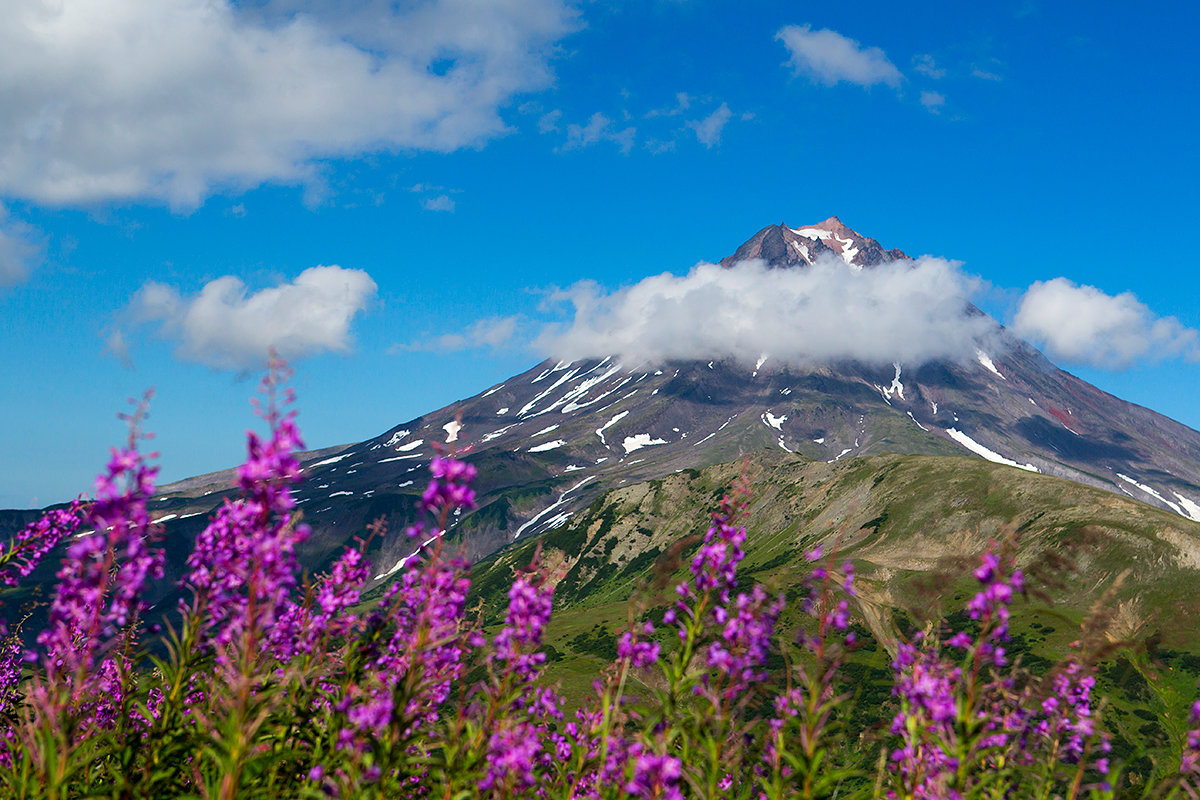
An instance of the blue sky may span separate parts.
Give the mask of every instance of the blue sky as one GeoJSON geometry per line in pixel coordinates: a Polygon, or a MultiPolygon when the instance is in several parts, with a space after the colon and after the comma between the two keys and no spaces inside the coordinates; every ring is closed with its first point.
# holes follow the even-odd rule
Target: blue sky
{"type": "Polygon", "coordinates": [[[574,3],[563,0],[431,0],[407,2],[308,0],[15,0],[0,28],[0,364],[0,507],[28,507],[64,500],[85,489],[123,432],[116,416],[126,397],[157,388],[150,419],[166,480],[233,465],[241,459],[260,352],[271,342],[293,356],[302,430],[311,447],[356,441],[488,386],[537,362],[539,332],[568,311],[553,293],[591,279],[609,293],[665,271],[684,276],[698,261],[719,259],[767,223],[809,224],[833,215],[886,246],[960,261],[962,275],[979,277],[974,302],[1038,342],[1062,366],[1113,393],[1200,428],[1196,259],[1198,78],[1189,54],[1200,13],[1192,4],[1152,3],[1136,12],[1110,3],[721,3],[704,0],[574,3]]]}

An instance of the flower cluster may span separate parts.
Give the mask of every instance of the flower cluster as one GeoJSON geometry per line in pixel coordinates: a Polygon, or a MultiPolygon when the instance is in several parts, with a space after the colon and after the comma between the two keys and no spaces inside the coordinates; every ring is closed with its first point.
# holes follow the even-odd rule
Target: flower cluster
{"type": "Polygon", "coordinates": [[[71,698],[66,703],[88,723],[100,728],[110,727],[127,688],[121,647],[137,634],[133,624],[147,608],[141,598],[147,582],[163,576],[163,552],[152,545],[157,536],[145,504],[153,492],[157,467],[150,466],[136,447],[142,437],[139,426],[145,415],[147,396],[129,418],[130,434],[126,447],[114,448],[105,473],[96,478],[96,500],[87,508],[86,521],[92,529],[72,539],[57,577],[58,587],[50,605],[48,626],[37,636],[46,683],[35,688],[35,700],[44,707],[54,703],[57,693],[65,692],[71,698]]]}

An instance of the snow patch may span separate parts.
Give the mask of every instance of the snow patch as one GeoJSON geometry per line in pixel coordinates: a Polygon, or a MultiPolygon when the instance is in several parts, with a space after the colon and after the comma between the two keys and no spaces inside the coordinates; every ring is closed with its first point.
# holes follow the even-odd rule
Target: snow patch
{"type": "Polygon", "coordinates": [[[459,433],[463,427],[460,421],[456,419],[442,426],[443,430],[445,430],[447,434],[446,443],[452,443],[457,441],[459,433]]]}
{"type": "MultiPolygon", "coordinates": [[[[378,463],[380,464],[402,460],[406,460],[423,458],[423,455],[419,454],[415,454],[411,455],[407,455],[392,457],[384,459],[380,459],[378,463]]],[[[318,487],[322,489],[326,487],[318,487]]]]}
{"type": "Polygon", "coordinates": [[[562,493],[557,500],[541,512],[533,517],[521,526],[514,535],[514,540],[519,538],[525,530],[536,524],[540,519],[559,506],[566,500],[567,496],[590,481],[595,479],[599,476],[589,476],[562,493]]]}
{"type": "Polygon", "coordinates": [[[586,469],[586,467],[572,464],[564,468],[564,473],[566,472],[577,471],[586,469]]]}
{"type": "Polygon", "coordinates": [[[786,446],[783,435],[778,440],[778,444],[781,448],[790,453],[796,452],[786,446]]]}
{"type": "Polygon", "coordinates": [[[1195,521],[1200,522],[1200,505],[1188,498],[1181,495],[1177,492],[1172,492],[1179,501],[1185,511],[1184,515],[1195,521]]]}
{"type": "Polygon", "coordinates": [[[533,434],[531,438],[545,434],[550,432],[558,428],[559,426],[558,424],[554,424],[537,432],[533,434]]]}
{"type": "Polygon", "coordinates": [[[532,447],[528,449],[528,452],[534,453],[539,452],[543,452],[555,449],[566,444],[565,440],[559,439],[553,441],[532,447]]]}
{"type": "Polygon", "coordinates": [[[814,442],[819,444],[823,444],[825,441],[825,437],[820,437],[822,438],[816,438],[812,440],[814,442]]]}
{"type": "Polygon", "coordinates": [[[811,240],[827,240],[833,238],[833,232],[816,228],[806,228],[804,229],[790,229],[793,233],[811,240]]]}
{"type": "Polygon", "coordinates": [[[510,409],[509,407],[503,407],[497,411],[497,415],[503,415],[507,413],[510,409]]]}
{"type": "Polygon", "coordinates": [[[491,389],[484,393],[483,393],[482,397],[487,397],[495,393],[504,388],[506,384],[502,384],[491,389]]]}
{"type": "Polygon", "coordinates": [[[509,425],[485,435],[481,440],[481,443],[485,443],[501,436],[511,429],[515,425],[509,425]]]}
{"type": "Polygon", "coordinates": [[[414,481],[413,480],[409,480],[405,482],[398,484],[396,488],[404,488],[413,485],[414,481]]]}
{"type": "Polygon", "coordinates": [[[1032,472],[1042,472],[1032,464],[1021,464],[1006,458],[977,442],[964,433],[953,428],[945,430],[949,436],[965,448],[989,461],[1019,468],[1032,472]]]}
{"type": "Polygon", "coordinates": [[[1118,473],[1119,478],[1135,486],[1155,498],[1164,503],[1181,516],[1189,517],[1185,514],[1179,505],[1169,500],[1152,488],[1139,482],[1128,476],[1118,473]]]}
{"type": "Polygon", "coordinates": [[[405,438],[410,434],[410,430],[401,430],[394,433],[390,439],[384,444],[385,447],[389,447],[394,445],[405,438]]]}
{"type": "Polygon", "coordinates": [[[549,387],[524,406],[517,412],[518,416],[523,416],[533,409],[534,406],[557,388],[573,378],[578,370],[571,369],[565,373],[549,387]]]}
{"type": "Polygon", "coordinates": [[[309,469],[334,463],[336,463],[354,454],[349,453],[332,457],[306,466],[309,469]]]}
{"type": "Polygon", "coordinates": [[[781,424],[788,419],[787,415],[776,417],[768,410],[761,416],[762,422],[778,431],[782,431],[781,424]]]}
{"type": "Polygon", "coordinates": [[[398,446],[394,449],[398,452],[408,452],[414,450],[424,443],[424,439],[419,439],[406,445],[398,446]]]}
{"type": "Polygon", "coordinates": [[[668,443],[665,440],[652,438],[650,433],[644,433],[624,438],[623,445],[626,455],[645,446],[661,445],[668,443]]]}
{"type": "Polygon", "coordinates": [[[852,448],[846,448],[833,459],[826,463],[833,463],[839,460],[848,453],[852,452],[852,448]]]}
{"type": "Polygon", "coordinates": [[[893,364],[896,373],[890,386],[881,390],[884,396],[885,401],[889,401],[892,396],[897,395],[899,399],[904,400],[904,386],[900,380],[902,368],[899,362],[893,364]]]}
{"type": "Polygon", "coordinates": [[[350,496],[354,494],[352,491],[341,490],[343,491],[337,491],[329,495],[330,499],[334,497],[341,496],[350,496]]]}
{"type": "Polygon", "coordinates": [[[918,421],[916,420],[911,411],[907,412],[907,413],[910,418],[920,428],[925,431],[929,430],[918,421]]]}
{"type": "Polygon", "coordinates": [[[842,251],[841,255],[845,263],[853,266],[853,260],[855,256],[859,252],[859,248],[855,247],[853,239],[849,238],[843,239],[835,234],[832,236],[836,241],[842,244],[842,251]]]}
{"type": "Polygon", "coordinates": [[[629,414],[628,410],[617,414],[595,431],[605,446],[607,446],[607,442],[604,435],[604,431],[629,414]]]}
{"type": "Polygon", "coordinates": [[[158,524],[163,523],[170,520],[178,518],[178,514],[168,514],[155,520],[153,520],[151,524],[158,524]]]}
{"type": "Polygon", "coordinates": [[[1007,380],[1005,376],[999,371],[988,355],[981,350],[976,350],[976,356],[978,361],[987,369],[1002,379],[1007,380]]]}

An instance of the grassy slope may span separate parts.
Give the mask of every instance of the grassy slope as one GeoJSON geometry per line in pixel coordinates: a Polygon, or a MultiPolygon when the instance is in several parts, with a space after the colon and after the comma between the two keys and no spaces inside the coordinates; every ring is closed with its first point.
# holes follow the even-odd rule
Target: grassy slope
{"type": "MultiPolygon", "coordinates": [[[[533,541],[518,542],[476,567],[475,592],[489,619],[498,620],[514,569],[528,564],[538,545],[553,568],[556,610],[548,636],[554,673],[567,696],[583,696],[598,671],[615,653],[613,637],[629,620],[664,602],[665,593],[651,584],[670,587],[684,572],[695,545],[678,546],[706,528],[707,513],[741,471],[746,470],[754,487],[742,581],[760,581],[796,599],[807,568],[801,553],[820,543],[856,561],[862,598],[854,613],[866,645],[847,672],[858,692],[859,729],[888,715],[889,657],[895,638],[946,612],[962,625],[961,607],[974,590],[968,569],[991,541],[1018,536],[1018,559],[1039,594],[1017,610],[1012,651],[1038,670],[1067,654],[1090,607],[1107,593],[1113,615],[1105,629],[1112,640],[1136,644],[1132,651],[1108,660],[1102,671],[1101,690],[1113,696],[1107,719],[1118,734],[1118,755],[1131,756],[1139,747],[1168,748],[1184,733],[1183,707],[1193,697],[1200,670],[1200,635],[1193,623],[1200,611],[1200,524],[1116,495],[1069,482],[969,458],[883,455],[825,464],[769,449],[748,459],[613,490],[565,525],[533,541]],[[682,558],[670,559],[673,544],[682,558]]],[[[793,629],[801,620],[789,614],[782,629],[793,629]]]]}

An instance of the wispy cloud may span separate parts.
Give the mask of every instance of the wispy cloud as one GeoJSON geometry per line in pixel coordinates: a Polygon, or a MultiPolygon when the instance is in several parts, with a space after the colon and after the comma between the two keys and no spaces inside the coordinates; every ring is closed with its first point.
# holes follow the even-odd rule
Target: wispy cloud
{"type": "Polygon", "coordinates": [[[414,351],[453,352],[478,348],[499,349],[512,345],[518,334],[523,318],[518,315],[511,316],[492,317],[476,321],[462,331],[447,333],[428,339],[393,346],[392,352],[414,351]]]}
{"type": "Polygon", "coordinates": [[[366,272],[332,265],[307,268],[293,281],[250,293],[240,278],[228,275],[209,282],[195,296],[185,296],[175,287],[152,281],[142,285],[107,336],[108,349],[123,358],[127,358],[128,330],[144,326],[156,327],[160,336],[178,342],[177,357],[220,369],[243,370],[262,366],[271,347],[284,357],[292,360],[328,351],[347,352],[353,343],[349,328],[356,315],[365,309],[376,294],[376,283],[366,272]]]}
{"type": "Polygon", "coordinates": [[[789,64],[796,75],[805,74],[824,85],[831,86],[843,81],[865,87],[882,84],[898,89],[903,77],[881,48],[865,47],[855,40],[828,29],[812,30],[810,25],[791,25],[777,31],[776,39],[782,42],[789,53],[789,64]]]}
{"type": "Polygon", "coordinates": [[[604,114],[597,112],[590,117],[586,125],[572,124],[567,125],[566,140],[559,148],[560,152],[584,148],[599,143],[607,142],[616,144],[622,153],[628,153],[634,145],[636,138],[636,127],[619,128],[604,114]]]}
{"type": "Polygon", "coordinates": [[[322,160],[395,149],[442,152],[477,146],[509,130],[499,113],[515,96],[549,87],[554,44],[578,26],[578,13],[564,0],[431,0],[419,3],[336,3],[331,0],[270,0],[246,5],[229,0],[101,0],[48,4],[43,0],[9,0],[0,35],[0,195],[49,204],[76,204],[115,199],[157,199],[188,209],[221,188],[316,181],[322,160]]]}
{"type": "Polygon", "coordinates": [[[920,92],[920,102],[927,110],[934,114],[940,114],[942,109],[946,103],[946,97],[941,93],[936,91],[924,90],[920,92]]]}
{"type": "Polygon", "coordinates": [[[945,69],[938,66],[934,57],[929,54],[921,54],[914,57],[913,62],[915,71],[931,79],[936,80],[944,78],[948,72],[945,69]]]}
{"type": "Polygon", "coordinates": [[[707,148],[711,148],[720,142],[722,131],[733,115],[730,109],[726,103],[722,103],[719,107],[706,117],[700,120],[689,122],[687,126],[694,131],[698,140],[707,148]]]}
{"type": "Polygon", "coordinates": [[[554,296],[571,307],[570,321],[548,327],[536,341],[545,353],[563,358],[615,355],[627,361],[663,362],[667,360],[729,357],[751,362],[765,352],[786,362],[807,364],[838,359],[854,359],[872,363],[917,363],[938,358],[971,359],[979,341],[988,339],[998,328],[990,318],[969,312],[969,300],[979,281],[963,273],[955,263],[925,257],[917,261],[897,262],[855,272],[839,259],[831,259],[804,270],[773,270],[754,260],[729,269],[702,263],[683,276],[664,274],[647,278],[632,286],[612,292],[586,281],[554,296]]]}
{"type": "Polygon", "coordinates": [[[675,104],[667,107],[651,110],[645,114],[645,118],[650,119],[658,117],[670,117],[677,116],[684,113],[691,107],[692,99],[688,93],[679,91],[676,95],[676,100],[675,104]]]}
{"type": "Polygon", "coordinates": [[[976,78],[989,81],[998,82],[1004,81],[1001,72],[1004,65],[999,61],[995,59],[991,59],[985,64],[976,63],[972,65],[971,75],[976,78]]]}
{"type": "Polygon", "coordinates": [[[1041,345],[1052,358],[1110,369],[1121,369],[1143,360],[1154,361],[1181,356],[1190,360],[1200,360],[1200,332],[1185,326],[1173,317],[1158,317],[1131,292],[1110,295],[1093,286],[1079,285],[1065,278],[1036,282],[1024,293],[1013,321],[1013,330],[1041,345]]]}
{"type": "Polygon", "coordinates": [[[27,279],[41,252],[36,230],[27,224],[11,219],[5,209],[0,205],[0,287],[8,286],[19,283],[27,279]]]}
{"type": "Polygon", "coordinates": [[[455,201],[448,194],[440,194],[435,196],[424,198],[421,204],[426,210],[444,212],[453,212],[456,207],[455,201]]]}
{"type": "Polygon", "coordinates": [[[559,130],[559,121],[564,113],[560,110],[556,109],[546,113],[538,118],[538,127],[539,133],[549,133],[559,130]]]}

